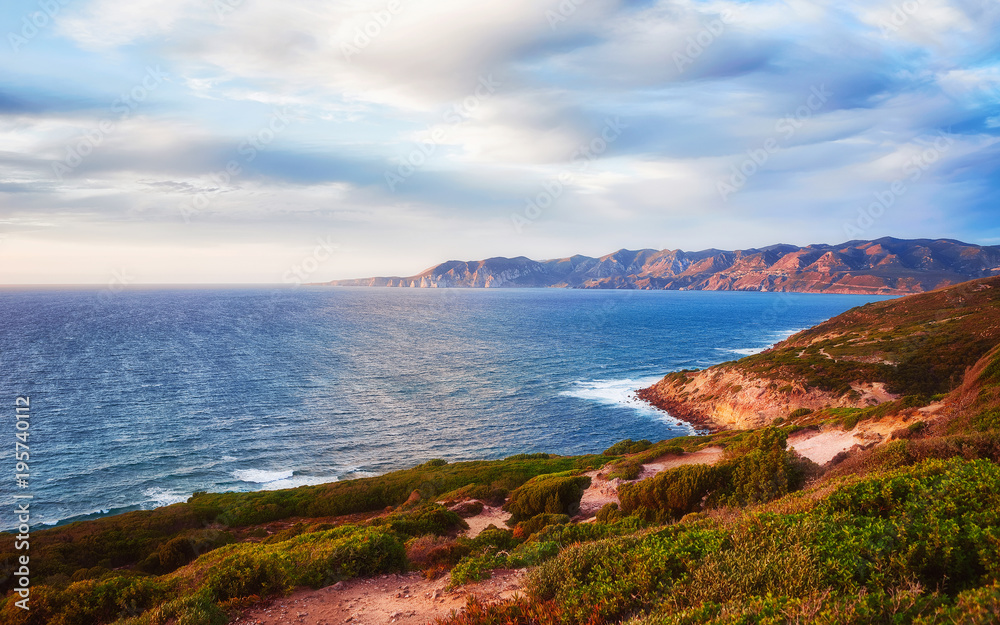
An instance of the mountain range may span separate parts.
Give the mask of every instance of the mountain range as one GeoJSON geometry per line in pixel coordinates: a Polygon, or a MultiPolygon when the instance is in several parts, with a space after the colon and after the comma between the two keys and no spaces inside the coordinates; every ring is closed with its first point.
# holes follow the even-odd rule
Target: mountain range
{"type": "Polygon", "coordinates": [[[565,258],[537,261],[521,256],[513,258],[497,257],[476,261],[447,261],[409,277],[380,277],[333,281],[322,284],[334,286],[449,288],[555,287],[601,289],[714,290],[888,294],[919,293],[973,279],[1000,275],[1000,246],[982,246],[949,239],[925,239],[905,240],[888,237],[870,241],[855,240],[837,245],[816,244],[803,247],[785,244],[734,251],[711,249],[693,252],[678,250],[622,250],[597,258],[580,255],[565,258]]]}

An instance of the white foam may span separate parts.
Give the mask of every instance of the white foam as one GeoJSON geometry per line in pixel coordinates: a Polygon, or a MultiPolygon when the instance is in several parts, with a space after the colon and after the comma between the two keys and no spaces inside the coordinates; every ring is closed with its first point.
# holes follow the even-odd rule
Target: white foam
{"type": "Polygon", "coordinates": [[[235,470],[232,476],[241,481],[259,485],[260,490],[277,490],[309,485],[314,485],[339,481],[337,477],[322,477],[303,475],[294,475],[294,471],[290,470],[282,471],[270,471],[255,469],[235,470]]]}
{"type": "Polygon", "coordinates": [[[238,460],[238,458],[228,455],[226,455],[221,458],[221,461],[226,462],[232,462],[238,460]]]}
{"type": "Polygon", "coordinates": [[[771,346],[764,346],[766,347],[750,348],[717,348],[717,351],[728,353],[731,353],[743,356],[748,356],[760,353],[767,349],[771,346]]]}
{"type": "Polygon", "coordinates": [[[660,381],[662,376],[634,379],[630,378],[614,380],[601,379],[588,381],[575,381],[571,389],[562,391],[560,395],[596,402],[605,405],[619,406],[625,408],[635,410],[648,417],[664,421],[673,425],[688,425],[683,422],[652,406],[639,398],[636,394],[637,389],[648,387],[660,381]]]}
{"type": "Polygon", "coordinates": [[[143,491],[143,495],[157,507],[165,506],[177,503],[186,502],[189,497],[189,494],[160,487],[152,487],[143,491]]]}
{"type": "Polygon", "coordinates": [[[269,471],[257,469],[244,469],[242,470],[235,470],[232,475],[236,479],[245,482],[261,484],[266,484],[291,478],[294,472],[292,470],[276,471],[269,471]]]}
{"type": "Polygon", "coordinates": [[[650,386],[661,380],[662,376],[637,379],[630,378],[615,380],[600,379],[589,381],[576,381],[570,390],[562,391],[560,395],[595,401],[607,405],[631,405],[637,402],[642,403],[634,394],[637,389],[650,386]]]}
{"type": "Polygon", "coordinates": [[[807,329],[806,327],[802,327],[776,331],[772,333],[773,336],[778,337],[778,340],[783,340],[797,333],[807,329]]]}
{"type": "Polygon", "coordinates": [[[276,490],[294,488],[301,486],[308,486],[334,482],[339,480],[335,477],[297,476],[264,483],[260,490],[276,490]]]}

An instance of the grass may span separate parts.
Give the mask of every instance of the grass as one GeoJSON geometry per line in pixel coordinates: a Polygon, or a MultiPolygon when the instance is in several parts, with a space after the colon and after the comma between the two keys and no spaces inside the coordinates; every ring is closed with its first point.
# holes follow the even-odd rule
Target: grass
{"type": "MultiPolygon", "coordinates": [[[[33,583],[62,585],[79,578],[98,578],[110,570],[123,567],[151,573],[168,573],[203,554],[246,537],[254,526],[295,517],[322,518],[363,513],[374,513],[403,504],[415,490],[425,502],[463,490],[501,497],[538,475],[596,468],[608,460],[602,456],[561,457],[534,453],[503,460],[452,463],[435,460],[413,468],[374,477],[285,490],[250,493],[197,493],[186,502],[148,511],[139,511],[32,532],[33,583]]],[[[13,548],[13,541],[4,541],[0,555],[0,591],[9,592],[14,577],[1,573],[13,571],[18,554],[13,548]]]]}
{"type": "MultiPolygon", "coordinates": [[[[264,493],[196,494],[186,503],[35,532],[32,537],[32,610],[17,609],[11,588],[16,552],[0,552],[0,574],[6,593],[0,601],[0,622],[16,625],[223,625],[243,608],[302,587],[319,588],[343,579],[413,569],[433,578],[450,570],[452,586],[488,577],[496,567],[530,568],[524,597],[487,604],[471,599],[465,610],[439,622],[443,625],[646,625],[699,623],[994,623],[1000,603],[1000,347],[1000,280],[987,280],[906,299],[866,305],[795,336],[793,344],[728,365],[764,376],[775,375],[840,394],[858,379],[884,381],[904,396],[880,406],[791,411],[782,426],[660,441],[622,441],[599,454],[574,458],[528,453],[493,462],[448,463],[440,459],[374,478],[264,493]],[[807,424],[836,421],[845,427],[913,410],[939,400],[948,408],[940,419],[922,418],[894,432],[891,441],[851,455],[824,472],[784,450],[788,435],[807,424]],[[621,506],[605,505],[594,524],[569,522],[589,479],[579,474],[606,465],[610,476],[635,477],[643,464],[664,456],[682,456],[712,446],[724,448],[723,460],[714,466],[685,465],[620,488],[621,506]],[[466,522],[436,502],[473,499],[496,503],[506,499],[515,529],[489,528],[474,539],[456,536],[466,522]]],[[[673,384],[682,386],[690,371],[670,375],[673,384]]]]}

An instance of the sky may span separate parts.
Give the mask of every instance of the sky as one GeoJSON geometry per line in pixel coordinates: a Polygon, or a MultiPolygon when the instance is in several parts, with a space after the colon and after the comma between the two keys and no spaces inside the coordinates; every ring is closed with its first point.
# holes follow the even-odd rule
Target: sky
{"type": "Polygon", "coordinates": [[[411,275],[444,260],[524,255],[536,259],[609,253],[619,249],[742,249],[773,244],[840,243],[851,239],[945,237],[981,244],[1000,244],[1000,3],[993,0],[675,1],[633,0],[6,0],[0,11],[0,284],[291,283],[382,275],[411,275]]]}

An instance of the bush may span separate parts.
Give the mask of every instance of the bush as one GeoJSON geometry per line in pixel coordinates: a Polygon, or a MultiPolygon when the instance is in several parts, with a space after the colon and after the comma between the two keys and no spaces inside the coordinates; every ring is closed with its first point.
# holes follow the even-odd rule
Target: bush
{"type": "Polygon", "coordinates": [[[814,410],[807,408],[799,408],[789,413],[788,418],[790,419],[794,419],[805,416],[811,414],[814,410]]]}
{"type": "Polygon", "coordinates": [[[702,510],[702,501],[714,491],[724,484],[724,474],[718,468],[706,465],[684,465],[663,472],[651,478],[632,484],[622,484],[619,488],[619,496],[622,511],[629,515],[641,508],[662,513],[667,519],[678,519],[688,513],[702,510]]]}
{"type": "Polygon", "coordinates": [[[612,523],[621,519],[623,516],[618,503],[611,502],[606,504],[600,509],[596,515],[596,522],[603,524],[612,523]]]}
{"type": "Polygon", "coordinates": [[[535,478],[512,492],[503,509],[513,513],[509,523],[518,523],[543,513],[574,515],[579,509],[579,503],[586,488],[590,485],[591,479],[585,476],[576,477],[554,474],[535,478]]]}
{"type": "Polygon", "coordinates": [[[493,553],[504,550],[511,550],[521,542],[514,537],[511,530],[497,528],[491,525],[474,538],[460,538],[459,540],[470,547],[473,552],[478,553],[491,552],[493,553]]]}
{"type": "Polygon", "coordinates": [[[569,624],[585,623],[596,616],[600,622],[616,622],[654,606],[669,594],[674,583],[687,575],[705,555],[721,546],[722,533],[686,526],[676,526],[639,538],[629,536],[569,547],[531,572],[527,582],[528,595],[534,604],[553,600],[569,624]]]}
{"type": "Polygon", "coordinates": [[[519,538],[526,538],[548,526],[553,525],[564,525],[570,522],[570,517],[563,514],[558,514],[544,513],[535,516],[528,520],[518,523],[514,531],[514,537],[519,538]]]}
{"type": "Polygon", "coordinates": [[[421,570],[437,567],[449,567],[455,565],[464,557],[470,554],[472,550],[467,544],[462,544],[452,539],[433,535],[426,535],[410,540],[406,546],[406,553],[410,564],[421,570]]]}
{"type": "Polygon", "coordinates": [[[468,525],[456,512],[449,510],[438,504],[426,504],[408,511],[395,513],[385,517],[375,519],[369,524],[379,527],[387,527],[392,531],[407,537],[414,537],[429,534],[443,535],[456,532],[463,529],[468,529],[468,525]]]}
{"type": "Polygon", "coordinates": [[[235,542],[235,537],[229,532],[224,532],[217,530],[198,530],[188,532],[162,543],[159,547],[139,564],[139,570],[155,573],[168,573],[187,564],[197,557],[220,546],[235,542]]]}
{"type": "Polygon", "coordinates": [[[638,458],[627,458],[611,465],[610,470],[607,476],[607,480],[618,479],[629,481],[636,479],[643,472],[643,464],[638,458]]]}
{"type": "Polygon", "coordinates": [[[221,602],[236,598],[242,598],[254,595],[264,597],[281,594],[290,588],[288,575],[273,558],[259,556],[247,551],[236,553],[222,561],[211,570],[205,584],[215,601],[221,602]]]}
{"type": "Polygon", "coordinates": [[[631,439],[626,439],[613,445],[602,452],[602,455],[609,456],[618,456],[639,453],[648,449],[653,445],[650,441],[645,439],[638,441],[634,441],[631,439]]]}
{"type": "Polygon", "coordinates": [[[465,501],[453,506],[448,509],[462,518],[470,518],[481,514],[484,508],[484,504],[480,501],[465,501]]]}

